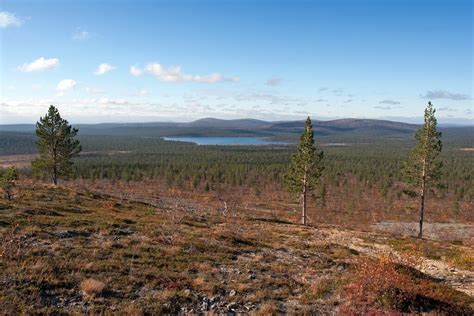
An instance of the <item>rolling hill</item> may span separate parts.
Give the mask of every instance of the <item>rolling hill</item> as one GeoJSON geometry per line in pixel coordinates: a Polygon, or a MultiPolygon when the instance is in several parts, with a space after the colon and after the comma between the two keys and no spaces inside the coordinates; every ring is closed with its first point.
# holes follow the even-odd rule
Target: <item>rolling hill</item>
{"type": "MultiPolygon", "coordinates": [[[[247,119],[225,120],[213,118],[205,118],[195,121],[186,123],[178,122],[123,123],[81,124],[74,125],[79,129],[79,139],[96,139],[96,143],[105,137],[116,137],[120,138],[129,137],[147,138],[170,137],[253,137],[292,143],[297,142],[304,125],[304,121],[282,121],[272,122],[253,119],[247,119]]],[[[385,144],[392,141],[411,143],[414,134],[419,125],[384,120],[364,119],[340,119],[328,121],[313,121],[313,125],[317,143],[374,143],[385,144]]],[[[0,154],[32,153],[36,151],[34,130],[35,124],[14,124],[12,125],[0,125],[0,154]]],[[[452,147],[462,148],[473,147],[474,129],[472,125],[462,127],[439,127],[443,134],[443,142],[452,147]]]]}
{"type": "MultiPolygon", "coordinates": [[[[267,135],[282,132],[301,132],[305,121],[283,121],[273,122],[254,119],[243,119],[227,120],[212,118],[206,118],[186,123],[172,122],[129,123],[75,124],[81,131],[90,134],[96,133],[100,134],[133,133],[140,132],[157,134],[154,136],[182,135],[188,133],[193,134],[197,132],[201,134],[211,131],[218,130],[224,135],[228,131],[251,131],[250,134],[259,133],[267,135]]],[[[353,131],[361,129],[365,130],[369,129],[402,132],[412,132],[417,129],[417,125],[399,122],[369,119],[340,119],[328,121],[313,121],[314,128],[328,133],[335,132],[353,131]]],[[[33,132],[35,127],[33,124],[9,124],[7,125],[0,125],[0,132],[33,132]]]]}

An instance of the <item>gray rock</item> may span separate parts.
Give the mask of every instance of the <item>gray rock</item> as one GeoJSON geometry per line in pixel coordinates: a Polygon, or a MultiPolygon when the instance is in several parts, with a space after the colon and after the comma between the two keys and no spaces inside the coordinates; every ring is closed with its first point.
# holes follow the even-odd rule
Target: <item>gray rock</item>
{"type": "Polygon", "coordinates": [[[233,302],[229,303],[226,307],[228,311],[236,311],[234,310],[238,309],[239,305],[237,303],[233,302]]]}

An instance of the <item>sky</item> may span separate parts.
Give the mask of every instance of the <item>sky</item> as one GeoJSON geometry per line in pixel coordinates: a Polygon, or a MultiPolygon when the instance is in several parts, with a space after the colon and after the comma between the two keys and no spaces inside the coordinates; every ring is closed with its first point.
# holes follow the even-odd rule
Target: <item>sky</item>
{"type": "Polygon", "coordinates": [[[73,123],[177,121],[189,121],[206,117],[227,119],[246,118],[273,120],[302,119],[309,115],[314,119],[359,118],[378,118],[420,123],[426,103],[431,100],[436,108],[439,123],[473,124],[473,0],[386,0],[266,1],[262,0],[220,1],[163,1],[117,0],[103,1],[81,0],[46,1],[0,0],[0,124],[33,123],[45,114],[50,103],[57,106],[64,117],[73,123]]]}

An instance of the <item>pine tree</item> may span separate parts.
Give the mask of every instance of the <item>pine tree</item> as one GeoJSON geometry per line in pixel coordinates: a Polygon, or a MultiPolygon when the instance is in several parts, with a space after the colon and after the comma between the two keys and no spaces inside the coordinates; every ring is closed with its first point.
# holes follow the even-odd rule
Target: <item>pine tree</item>
{"type": "Polygon", "coordinates": [[[307,198],[308,192],[314,190],[320,179],[323,169],[322,162],[323,156],[323,152],[316,149],[314,142],[314,135],[311,120],[309,116],[306,120],[304,130],[301,136],[297,151],[292,157],[290,163],[288,171],[285,177],[285,183],[287,188],[290,193],[297,193],[301,195],[302,211],[302,224],[307,225],[307,198]]]}
{"type": "Polygon", "coordinates": [[[32,167],[35,172],[50,177],[54,184],[57,186],[58,178],[62,176],[66,176],[70,174],[73,165],[72,158],[78,155],[82,148],[78,140],[74,139],[78,131],[76,128],[72,128],[66,120],[61,117],[57,108],[51,105],[45,117],[41,117],[39,121],[36,125],[36,134],[38,138],[37,145],[38,145],[39,157],[32,162],[32,167]]]}
{"type": "Polygon", "coordinates": [[[326,191],[326,187],[323,183],[320,187],[319,197],[320,199],[320,205],[323,209],[324,208],[326,207],[326,197],[327,193],[326,191]]]}
{"type": "Polygon", "coordinates": [[[8,167],[4,172],[1,178],[1,185],[4,192],[4,195],[5,199],[10,200],[13,198],[13,189],[15,186],[15,181],[18,180],[18,173],[16,168],[14,167],[8,167]]]}
{"type": "Polygon", "coordinates": [[[442,163],[437,159],[442,149],[441,133],[437,131],[437,121],[435,115],[435,110],[431,102],[428,102],[428,106],[425,110],[423,126],[415,133],[416,145],[409,155],[408,160],[404,163],[403,170],[403,174],[406,181],[409,184],[415,189],[416,196],[420,196],[419,227],[419,232],[418,237],[422,238],[423,221],[426,195],[429,185],[433,185],[440,179],[442,163]]]}

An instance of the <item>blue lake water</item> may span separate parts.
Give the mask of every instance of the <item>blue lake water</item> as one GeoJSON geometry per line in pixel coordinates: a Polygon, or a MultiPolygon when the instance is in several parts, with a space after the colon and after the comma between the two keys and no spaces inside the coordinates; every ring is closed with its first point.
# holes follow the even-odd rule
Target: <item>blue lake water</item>
{"type": "Polygon", "coordinates": [[[164,140],[171,141],[191,142],[200,145],[258,145],[281,144],[287,144],[284,142],[270,141],[259,138],[253,137],[163,137],[164,140]]]}

